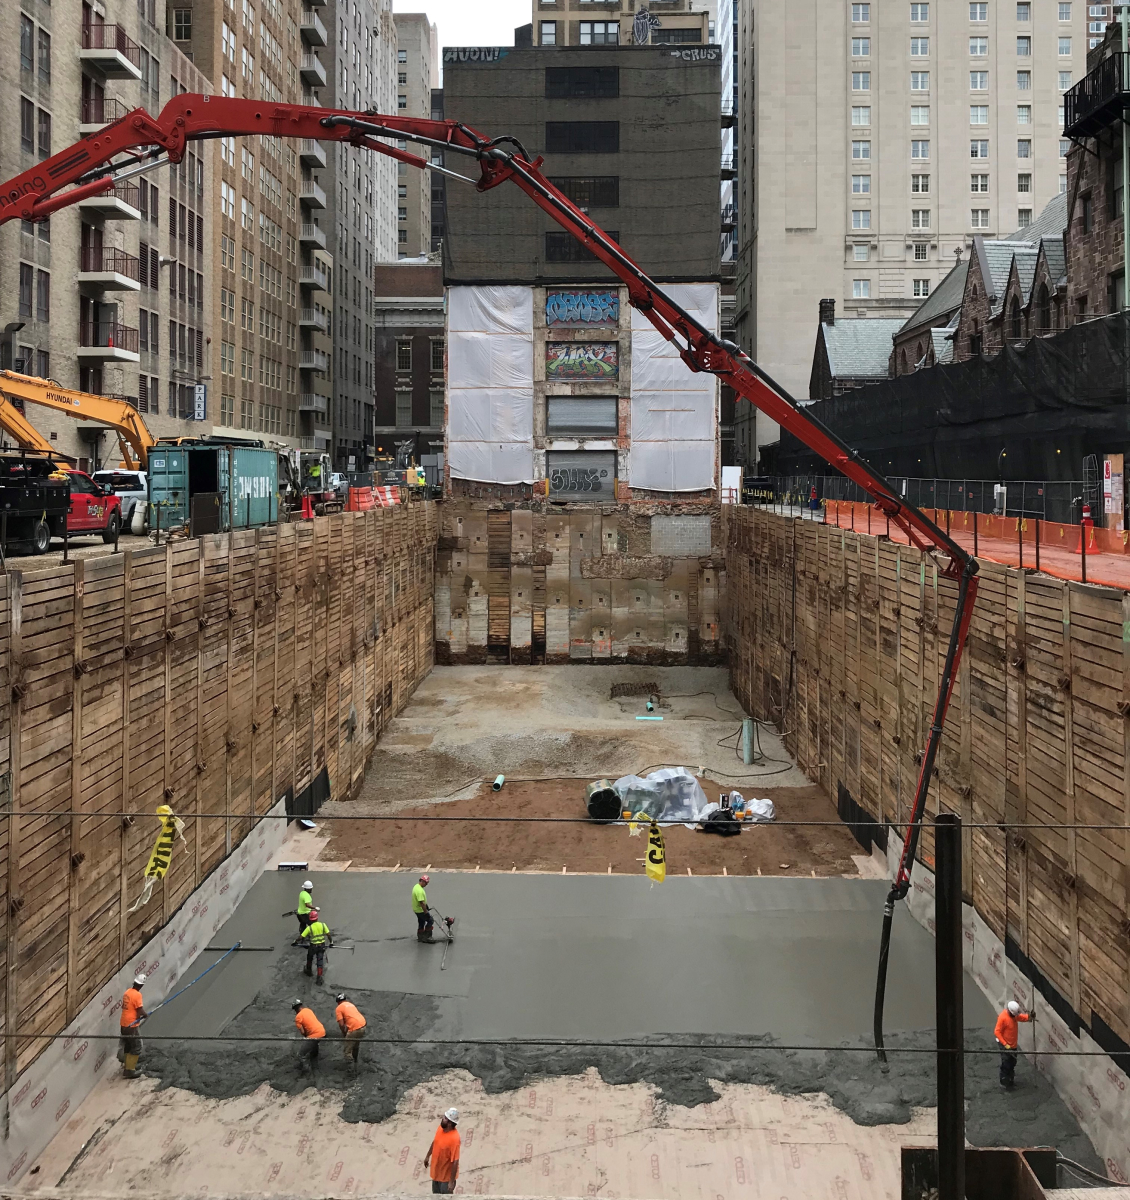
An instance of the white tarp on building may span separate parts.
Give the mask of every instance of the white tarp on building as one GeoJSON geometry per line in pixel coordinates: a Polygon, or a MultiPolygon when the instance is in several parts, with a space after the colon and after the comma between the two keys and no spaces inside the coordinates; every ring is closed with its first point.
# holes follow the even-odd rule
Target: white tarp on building
{"type": "MultiPolygon", "coordinates": [[[[691,372],[678,356],[678,351],[657,332],[643,313],[632,309],[631,436],[630,487],[663,491],[701,491],[715,488],[715,455],[718,387],[715,375],[691,372]]],[[[664,290],[706,328],[717,334],[719,325],[719,286],[715,284],[664,284],[664,290]]]]}
{"type": "Polygon", "coordinates": [[[448,292],[448,413],[447,448],[452,478],[504,484],[534,483],[533,420],[533,289],[518,286],[449,287],[448,292]]]}

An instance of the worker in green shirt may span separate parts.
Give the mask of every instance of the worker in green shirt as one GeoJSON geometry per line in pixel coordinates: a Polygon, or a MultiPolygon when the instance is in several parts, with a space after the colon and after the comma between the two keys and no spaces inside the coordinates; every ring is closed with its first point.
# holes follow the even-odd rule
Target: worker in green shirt
{"type": "Polygon", "coordinates": [[[434,922],[430,912],[425,889],[430,881],[429,875],[420,875],[418,882],[412,889],[412,907],[417,919],[418,925],[417,937],[420,942],[430,943],[434,941],[432,934],[434,926],[434,922]]]}
{"type": "Polygon", "coordinates": [[[323,982],[326,949],[333,946],[331,930],[327,924],[321,920],[317,909],[312,909],[309,914],[310,920],[302,935],[302,940],[308,947],[306,965],[303,973],[310,977],[313,973],[312,966],[316,958],[317,964],[317,983],[323,982]]]}
{"type": "Polygon", "coordinates": [[[310,914],[313,909],[312,891],[314,884],[308,879],[303,882],[300,892],[296,910],[295,910],[298,922],[298,936],[292,945],[303,945],[303,934],[310,921],[310,914]]]}

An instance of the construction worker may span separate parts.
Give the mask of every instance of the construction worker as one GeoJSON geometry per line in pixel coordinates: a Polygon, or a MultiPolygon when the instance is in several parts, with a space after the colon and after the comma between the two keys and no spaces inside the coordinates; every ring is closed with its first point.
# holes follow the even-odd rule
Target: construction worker
{"type": "Polygon", "coordinates": [[[344,1053],[346,1059],[357,1065],[360,1042],[365,1035],[366,1020],[355,1005],[349,1001],[345,993],[341,993],[336,996],[337,1002],[335,1017],[344,1041],[344,1053]]]}
{"type": "Polygon", "coordinates": [[[451,1194],[455,1192],[459,1166],[461,1140],[457,1128],[459,1113],[457,1108],[451,1107],[444,1113],[424,1160],[424,1167],[430,1167],[433,1194],[451,1194]]]}
{"type": "Polygon", "coordinates": [[[322,984],[326,950],[333,945],[331,930],[325,922],[320,919],[318,909],[312,908],[309,913],[309,921],[301,936],[308,948],[304,973],[308,976],[314,975],[312,968],[315,958],[317,963],[317,982],[322,984]]]}
{"type": "Polygon", "coordinates": [[[298,935],[293,945],[301,945],[302,935],[310,920],[310,913],[314,907],[312,897],[313,882],[307,879],[302,884],[295,913],[298,921],[298,935]]]}
{"type": "Polygon", "coordinates": [[[144,1046],[139,1031],[140,1024],[149,1016],[144,1008],[141,991],[146,981],[146,976],[140,973],[134,978],[133,985],[124,992],[121,1004],[120,1029],[120,1047],[123,1064],[123,1077],[134,1078],[138,1076],[137,1065],[144,1046]]]}
{"type": "Polygon", "coordinates": [[[314,1013],[301,999],[295,998],[292,1004],[295,1014],[295,1024],[299,1032],[301,1043],[299,1054],[300,1065],[313,1071],[313,1063],[318,1057],[320,1041],[325,1038],[325,1028],[314,1013]]]}
{"type": "Polygon", "coordinates": [[[424,874],[419,877],[418,883],[412,888],[412,909],[416,916],[418,924],[417,937],[419,941],[429,943],[434,941],[432,934],[434,927],[434,921],[431,915],[425,890],[430,881],[430,877],[424,874]]]}
{"type": "Polygon", "coordinates": [[[1035,1022],[1035,1015],[1022,1011],[1018,1002],[1012,999],[998,1017],[994,1032],[995,1038],[1001,1050],[1000,1075],[1000,1085],[1005,1088],[1013,1088],[1018,1054],[1018,1022],[1035,1022]]]}

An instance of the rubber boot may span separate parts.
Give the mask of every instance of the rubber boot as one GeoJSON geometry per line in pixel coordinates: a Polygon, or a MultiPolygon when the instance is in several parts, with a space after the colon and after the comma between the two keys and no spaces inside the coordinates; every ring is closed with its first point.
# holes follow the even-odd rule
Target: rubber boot
{"type": "Polygon", "coordinates": [[[433,943],[435,940],[430,933],[422,931],[418,931],[417,938],[422,943],[433,943]]]}
{"type": "Polygon", "coordinates": [[[134,1078],[138,1077],[137,1065],[139,1060],[139,1054],[126,1054],[124,1058],[124,1064],[123,1077],[128,1078],[134,1078]]]}
{"type": "Polygon", "coordinates": [[[317,970],[316,981],[317,984],[323,984],[323,970],[324,969],[320,968],[317,970]]]}
{"type": "Polygon", "coordinates": [[[304,974],[309,977],[313,975],[313,969],[309,966],[305,966],[303,972],[304,974]]]}

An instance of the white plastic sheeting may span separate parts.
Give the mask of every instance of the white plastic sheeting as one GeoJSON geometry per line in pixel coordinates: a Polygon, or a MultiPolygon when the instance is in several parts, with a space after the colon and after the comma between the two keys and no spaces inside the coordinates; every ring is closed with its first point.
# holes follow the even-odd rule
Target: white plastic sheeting
{"type": "MultiPolygon", "coordinates": [[[[717,378],[711,374],[691,372],[678,356],[677,350],[658,333],[642,313],[632,309],[631,429],[630,487],[663,491],[705,491],[715,487],[715,446],[717,411],[717,378]]],[[[706,328],[717,334],[719,318],[719,286],[715,284],[671,284],[663,289],[706,328]]]]}
{"type": "Polygon", "coordinates": [[[449,287],[448,292],[448,426],[447,443],[451,477],[500,484],[534,483],[533,425],[533,290],[526,286],[449,287]]]}

